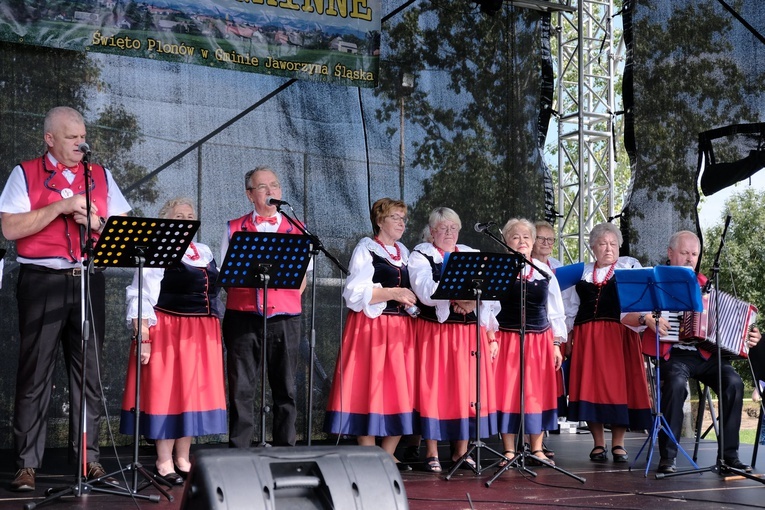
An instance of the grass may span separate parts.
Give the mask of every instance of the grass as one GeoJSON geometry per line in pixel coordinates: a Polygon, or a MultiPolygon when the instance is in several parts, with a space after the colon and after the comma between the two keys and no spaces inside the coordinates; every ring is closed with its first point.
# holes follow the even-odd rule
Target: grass
{"type": "MultiPolygon", "coordinates": [[[[755,444],[757,428],[742,428],[739,433],[740,444],[755,444]]],[[[744,412],[747,412],[747,408],[754,406],[755,407],[759,408],[759,403],[755,403],[750,399],[744,399],[744,412]]],[[[716,435],[713,428],[706,436],[705,439],[710,440],[716,440],[716,435]]],[[[713,398],[715,408],[717,411],[717,400],[713,398]]],[[[693,399],[692,402],[697,404],[697,400],[693,399]]]]}
{"type": "MultiPolygon", "coordinates": [[[[740,444],[754,444],[755,440],[756,429],[742,429],[739,434],[740,444]]],[[[716,440],[716,435],[713,429],[705,436],[705,440],[716,440]]]]}

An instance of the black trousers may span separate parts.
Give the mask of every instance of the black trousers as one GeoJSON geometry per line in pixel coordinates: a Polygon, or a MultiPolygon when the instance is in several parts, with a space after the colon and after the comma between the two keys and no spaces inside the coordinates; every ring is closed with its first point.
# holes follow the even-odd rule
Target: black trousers
{"type": "MultiPolygon", "coordinates": [[[[20,338],[19,362],[17,375],[13,429],[18,467],[39,468],[42,463],[47,431],[47,419],[52,389],[52,381],[59,342],[61,344],[69,380],[69,450],[70,459],[77,459],[80,437],[83,342],[81,314],[81,277],[64,274],[55,274],[29,269],[22,263],[17,286],[20,338]]],[[[87,435],[86,453],[88,462],[99,461],[99,426],[102,412],[96,356],[101,357],[105,328],[105,286],[103,273],[95,273],[90,276],[91,305],[93,310],[91,332],[87,345],[85,392],[87,415],[86,427],[87,435]],[[95,339],[92,333],[95,328],[95,339]]]]}
{"type": "MultiPolygon", "coordinates": [[[[683,405],[687,396],[686,384],[689,378],[694,378],[713,389],[718,396],[722,396],[722,413],[723,425],[722,436],[724,444],[723,459],[730,460],[738,458],[739,440],[739,432],[741,424],[743,403],[743,380],[726,359],[722,361],[722,392],[718,391],[718,367],[716,353],[706,360],[696,351],[673,348],[669,359],[661,362],[660,368],[661,386],[661,409],[674,435],[679,440],[682,429],[683,417],[683,405]]],[[[659,450],[662,458],[675,458],[677,454],[677,447],[663,431],[659,434],[659,450]]]]}
{"type": "MultiPolygon", "coordinates": [[[[260,432],[259,420],[260,409],[255,410],[255,405],[260,403],[258,388],[261,376],[261,351],[263,344],[263,319],[260,315],[226,309],[222,325],[223,340],[226,350],[229,403],[229,447],[250,448],[256,430],[260,432]]],[[[277,446],[294,446],[296,441],[296,427],[295,379],[299,349],[301,321],[299,316],[278,316],[267,320],[266,365],[268,382],[271,389],[273,401],[273,433],[272,445],[277,446]]]]}

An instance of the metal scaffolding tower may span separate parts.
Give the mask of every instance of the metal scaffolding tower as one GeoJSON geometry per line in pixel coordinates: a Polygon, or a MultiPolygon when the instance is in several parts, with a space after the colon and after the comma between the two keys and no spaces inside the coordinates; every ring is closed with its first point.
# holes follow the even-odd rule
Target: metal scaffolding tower
{"type": "Polygon", "coordinates": [[[616,58],[612,26],[613,0],[567,0],[574,9],[557,11],[557,86],[558,138],[557,209],[560,214],[557,226],[559,234],[558,253],[564,264],[589,259],[588,235],[593,226],[614,217],[614,171],[616,166],[614,144],[614,75],[616,58]]]}

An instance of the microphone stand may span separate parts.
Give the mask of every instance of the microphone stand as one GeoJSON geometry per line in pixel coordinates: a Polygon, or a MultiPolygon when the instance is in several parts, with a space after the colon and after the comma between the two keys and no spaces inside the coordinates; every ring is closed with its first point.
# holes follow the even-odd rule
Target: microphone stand
{"type": "Polygon", "coordinates": [[[710,288],[710,281],[714,280],[715,296],[715,339],[717,360],[718,408],[719,434],[717,434],[718,444],[718,455],[715,465],[704,468],[680,471],[673,473],[664,474],[658,473],[656,479],[696,473],[712,472],[722,476],[726,473],[733,473],[752,480],[765,484],[765,480],[751,473],[726,465],[724,458],[724,419],[723,408],[724,394],[722,386],[722,354],[720,338],[720,306],[719,283],[720,257],[723,250],[728,229],[732,216],[727,215],[720,241],[711,270],[712,276],[704,288],[707,292],[710,288]]]}
{"type": "MultiPolygon", "coordinates": [[[[314,374],[314,364],[316,337],[315,321],[316,285],[316,268],[312,271],[311,296],[310,333],[309,348],[309,369],[306,434],[307,438],[307,446],[311,446],[312,442],[312,417],[314,374]]],[[[340,261],[325,249],[320,239],[309,231],[303,224],[284,212],[281,208],[281,204],[275,204],[277,209],[288,221],[305,235],[310,238],[312,245],[311,257],[313,261],[320,252],[324,253],[344,275],[348,275],[349,271],[340,261]]],[[[289,204],[285,204],[290,208],[292,214],[296,216],[295,212],[289,204]]]]}
{"type": "Polygon", "coordinates": [[[526,315],[526,281],[522,271],[525,264],[534,268],[549,281],[552,276],[544,271],[521,253],[507,245],[504,241],[495,235],[487,228],[478,228],[482,225],[476,225],[476,230],[486,235],[502,246],[521,260],[521,271],[519,275],[521,291],[520,297],[521,319],[519,334],[519,373],[520,413],[519,430],[515,443],[523,445],[511,460],[505,457],[506,463],[484,484],[487,488],[505,472],[515,466],[519,471],[528,473],[534,477],[538,476],[535,472],[527,468],[525,461],[527,457],[534,457],[534,460],[585,484],[586,479],[563,469],[547,460],[540,459],[530,453],[524,442],[525,428],[525,339],[526,315]]]}

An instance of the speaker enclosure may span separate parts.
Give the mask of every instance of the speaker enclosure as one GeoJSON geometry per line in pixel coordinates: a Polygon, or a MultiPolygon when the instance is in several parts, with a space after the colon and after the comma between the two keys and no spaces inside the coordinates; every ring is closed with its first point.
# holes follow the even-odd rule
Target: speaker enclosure
{"type": "Polygon", "coordinates": [[[388,510],[409,508],[403,481],[394,461],[381,447],[349,446],[276,447],[239,449],[208,449],[195,452],[190,473],[184,489],[180,510],[309,509],[361,509],[388,510]]]}

